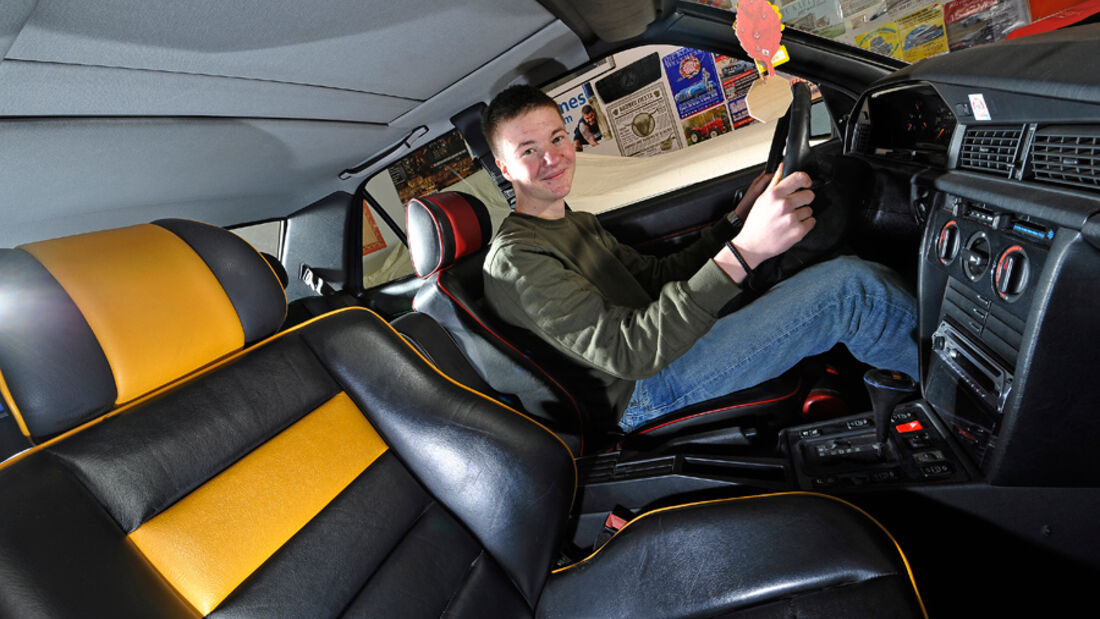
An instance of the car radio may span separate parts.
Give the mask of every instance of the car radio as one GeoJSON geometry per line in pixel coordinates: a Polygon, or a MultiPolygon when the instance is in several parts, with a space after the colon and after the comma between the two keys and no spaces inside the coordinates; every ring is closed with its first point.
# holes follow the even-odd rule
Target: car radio
{"type": "Polygon", "coordinates": [[[958,378],[977,395],[980,401],[998,414],[1003,413],[1005,404],[1011,391],[1013,382],[1013,373],[998,360],[969,341],[962,332],[947,321],[943,321],[934,333],[932,340],[934,354],[953,371],[958,378]]]}

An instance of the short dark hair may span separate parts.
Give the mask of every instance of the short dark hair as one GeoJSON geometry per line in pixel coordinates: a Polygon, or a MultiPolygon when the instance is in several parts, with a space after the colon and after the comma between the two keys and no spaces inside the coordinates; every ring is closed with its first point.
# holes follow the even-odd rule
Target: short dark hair
{"type": "Polygon", "coordinates": [[[515,85],[507,88],[496,95],[482,113],[482,132],[494,153],[498,156],[495,140],[501,124],[535,109],[546,107],[558,110],[557,103],[540,89],[529,85],[515,85]]]}

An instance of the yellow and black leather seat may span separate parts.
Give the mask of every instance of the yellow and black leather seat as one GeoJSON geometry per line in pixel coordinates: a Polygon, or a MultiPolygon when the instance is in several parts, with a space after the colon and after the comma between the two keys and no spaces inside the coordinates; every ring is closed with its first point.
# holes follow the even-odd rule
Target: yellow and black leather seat
{"type": "Polygon", "coordinates": [[[560,440],[537,423],[443,376],[377,316],[362,308],[341,309],[273,336],[286,306],[278,281],[262,258],[229,232],[192,222],[171,221],[61,239],[0,252],[0,296],[5,322],[0,334],[3,403],[37,445],[0,466],[0,616],[262,616],[661,616],[745,613],[752,616],[803,614],[806,609],[832,616],[918,616],[923,613],[903,556],[885,531],[850,507],[825,496],[799,494],[731,500],[660,510],[635,519],[596,555],[551,574],[575,489],[573,458],[560,440]]]}

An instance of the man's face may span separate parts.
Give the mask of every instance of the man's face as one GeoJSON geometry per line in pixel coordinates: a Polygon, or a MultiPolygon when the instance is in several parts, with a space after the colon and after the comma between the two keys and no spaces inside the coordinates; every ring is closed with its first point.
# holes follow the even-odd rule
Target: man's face
{"type": "Polygon", "coordinates": [[[583,116],[586,122],[590,124],[595,123],[596,119],[596,115],[594,111],[584,112],[583,116]]]}
{"type": "Polygon", "coordinates": [[[505,178],[512,182],[518,200],[531,202],[533,206],[549,204],[565,198],[570,191],[575,167],[575,152],[573,144],[565,130],[561,116],[555,107],[539,107],[505,122],[498,127],[496,134],[498,153],[497,164],[505,178]]]}

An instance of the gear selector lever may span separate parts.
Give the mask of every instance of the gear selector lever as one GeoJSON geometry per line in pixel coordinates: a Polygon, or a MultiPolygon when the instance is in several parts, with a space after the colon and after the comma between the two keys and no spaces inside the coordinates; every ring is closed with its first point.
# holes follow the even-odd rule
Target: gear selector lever
{"type": "Polygon", "coordinates": [[[885,444],[889,435],[890,419],[895,408],[898,404],[912,396],[917,392],[917,384],[907,375],[896,371],[872,369],[864,373],[864,379],[872,405],[874,422],[877,442],[885,444]]]}

